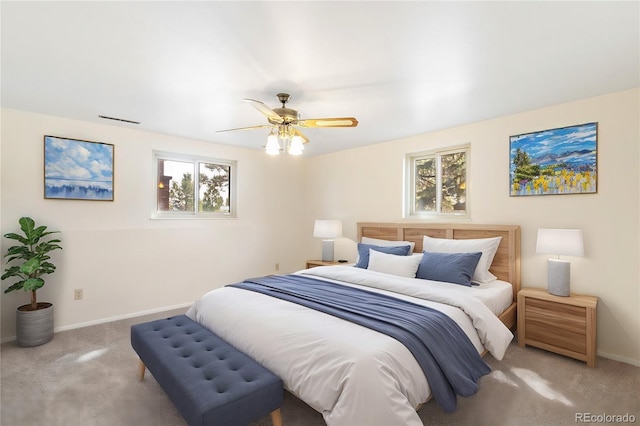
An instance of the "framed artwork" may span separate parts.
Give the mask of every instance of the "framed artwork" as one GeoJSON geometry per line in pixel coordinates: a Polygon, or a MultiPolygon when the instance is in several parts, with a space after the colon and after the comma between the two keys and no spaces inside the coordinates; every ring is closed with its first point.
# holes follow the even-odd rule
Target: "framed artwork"
{"type": "Polygon", "coordinates": [[[597,192],[597,122],[589,123],[511,136],[510,141],[510,196],[548,195],[571,194],[585,194],[597,192]]]}
{"type": "Polygon", "coordinates": [[[53,199],[109,201],[114,201],[114,145],[105,143],[72,139],[45,135],[44,140],[44,199],[53,199]]]}

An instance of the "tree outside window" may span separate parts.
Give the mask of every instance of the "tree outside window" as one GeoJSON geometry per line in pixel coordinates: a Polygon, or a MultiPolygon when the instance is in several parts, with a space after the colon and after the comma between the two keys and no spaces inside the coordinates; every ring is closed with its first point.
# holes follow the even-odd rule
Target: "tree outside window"
{"type": "Polygon", "coordinates": [[[406,201],[405,210],[405,216],[464,216],[468,215],[467,194],[467,162],[469,146],[459,148],[408,154],[406,158],[407,165],[406,170],[407,192],[405,196],[406,201]]]}
{"type": "Polygon", "coordinates": [[[172,158],[169,154],[156,153],[156,206],[157,217],[170,217],[190,215],[215,216],[236,216],[233,210],[235,191],[233,186],[235,179],[231,178],[235,170],[235,163],[221,160],[172,158]]]}
{"type": "Polygon", "coordinates": [[[199,181],[200,185],[198,210],[202,212],[221,212],[228,213],[230,198],[229,194],[230,188],[230,179],[231,167],[223,165],[210,163],[200,163],[199,181]]]}

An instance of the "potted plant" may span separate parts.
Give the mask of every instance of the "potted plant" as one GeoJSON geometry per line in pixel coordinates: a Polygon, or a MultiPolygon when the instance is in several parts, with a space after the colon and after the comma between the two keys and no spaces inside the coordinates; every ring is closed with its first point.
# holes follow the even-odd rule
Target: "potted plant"
{"type": "Polygon", "coordinates": [[[19,279],[3,292],[7,293],[16,290],[22,289],[30,293],[31,303],[18,307],[16,313],[16,327],[17,345],[25,347],[38,346],[51,340],[53,336],[53,304],[45,302],[37,302],[36,291],[44,286],[45,282],[42,276],[53,273],[57,267],[50,261],[49,253],[62,248],[59,244],[61,240],[44,238],[60,231],[47,231],[47,226],[40,226],[36,227],[33,219],[29,217],[23,217],[18,220],[23,234],[5,233],[4,238],[15,240],[21,244],[10,247],[4,256],[7,260],[7,268],[1,277],[2,281],[10,277],[19,279]],[[13,262],[17,263],[9,266],[13,262]]]}

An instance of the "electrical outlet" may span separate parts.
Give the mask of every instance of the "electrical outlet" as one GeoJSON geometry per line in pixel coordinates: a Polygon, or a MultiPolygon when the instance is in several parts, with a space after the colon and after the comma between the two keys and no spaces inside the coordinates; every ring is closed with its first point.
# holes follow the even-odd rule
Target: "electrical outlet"
{"type": "Polygon", "coordinates": [[[279,263],[275,263],[275,270],[276,272],[279,271],[280,267],[279,263]]]}
{"type": "Polygon", "coordinates": [[[83,289],[75,289],[74,292],[74,299],[77,300],[82,300],[83,298],[83,289]]]}

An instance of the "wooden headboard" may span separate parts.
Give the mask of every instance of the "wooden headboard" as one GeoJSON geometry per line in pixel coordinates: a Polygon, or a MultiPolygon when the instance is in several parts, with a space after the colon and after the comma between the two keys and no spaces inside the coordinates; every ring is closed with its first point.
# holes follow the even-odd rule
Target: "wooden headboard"
{"type": "Polygon", "coordinates": [[[516,225],[487,225],[440,223],[376,223],[362,222],[357,224],[358,241],[365,237],[397,241],[409,241],[415,243],[414,253],[422,253],[423,236],[426,235],[434,238],[465,239],[487,238],[501,236],[501,241],[489,271],[499,279],[511,283],[513,287],[513,309],[509,311],[508,317],[502,320],[506,323],[515,321],[515,304],[520,286],[520,227],[516,225]]]}

